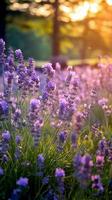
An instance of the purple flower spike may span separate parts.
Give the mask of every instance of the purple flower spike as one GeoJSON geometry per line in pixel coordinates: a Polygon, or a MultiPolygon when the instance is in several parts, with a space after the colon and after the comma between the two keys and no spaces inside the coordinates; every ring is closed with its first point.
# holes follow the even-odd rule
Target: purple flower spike
{"type": "Polygon", "coordinates": [[[65,116],[67,109],[67,101],[64,99],[63,98],[60,102],[59,107],[59,117],[60,119],[64,119],[65,117],[65,116]]]}
{"type": "Polygon", "coordinates": [[[23,55],[21,50],[19,49],[18,48],[15,52],[16,56],[20,63],[23,63],[23,55]]]}
{"type": "Polygon", "coordinates": [[[76,168],[80,167],[81,163],[81,158],[82,158],[80,154],[77,154],[74,158],[74,167],[76,168]]]}
{"type": "Polygon", "coordinates": [[[26,187],[28,186],[28,178],[24,177],[20,177],[18,181],[15,183],[19,186],[26,187]]]}
{"type": "Polygon", "coordinates": [[[101,182],[101,178],[100,175],[93,175],[91,178],[91,179],[93,183],[92,184],[92,188],[97,190],[99,192],[103,192],[104,190],[103,186],[101,182]]]}
{"type": "Polygon", "coordinates": [[[7,115],[8,113],[9,108],[8,107],[8,103],[4,100],[0,100],[0,116],[2,114],[7,115]]]}
{"type": "Polygon", "coordinates": [[[21,191],[22,193],[21,189],[14,189],[11,196],[11,199],[8,200],[16,200],[20,199],[21,191]]]}
{"type": "Polygon", "coordinates": [[[66,139],[67,135],[68,134],[64,131],[63,131],[59,133],[59,142],[64,143],[66,139]]]}
{"type": "Polygon", "coordinates": [[[4,63],[2,62],[1,62],[4,56],[5,47],[5,43],[3,39],[0,39],[0,56],[1,58],[0,63],[4,63]]]}
{"type": "Polygon", "coordinates": [[[2,160],[4,163],[8,162],[9,159],[7,155],[5,154],[4,153],[2,160]]]}
{"type": "Polygon", "coordinates": [[[64,170],[60,168],[56,168],[55,172],[55,176],[58,180],[58,178],[62,178],[65,177],[65,171],[64,170]]]}
{"type": "Polygon", "coordinates": [[[48,177],[44,177],[42,181],[43,186],[44,185],[47,185],[49,182],[49,177],[47,176],[48,177]]]}
{"type": "Polygon", "coordinates": [[[16,136],[15,140],[18,145],[21,141],[21,136],[20,135],[16,135],[16,136]]]}
{"type": "Polygon", "coordinates": [[[74,149],[77,145],[77,133],[75,132],[73,132],[71,136],[72,147],[74,147],[74,149]]]}
{"type": "Polygon", "coordinates": [[[88,182],[91,176],[91,170],[93,166],[93,163],[91,159],[91,156],[87,154],[87,155],[82,156],[79,154],[77,154],[74,159],[75,175],[75,176],[79,182],[81,187],[85,188],[86,187],[87,187],[88,182]]]}
{"type": "Polygon", "coordinates": [[[63,199],[64,197],[64,189],[65,191],[64,187],[64,183],[65,171],[61,168],[56,168],[55,173],[56,181],[57,179],[58,187],[59,191],[62,196],[61,198],[63,199]]]}
{"type": "Polygon", "coordinates": [[[58,151],[62,151],[63,150],[63,146],[66,140],[67,136],[67,132],[63,131],[59,133],[59,140],[57,148],[58,148],[58,151]]]}
{"type": "Polygon", "coordinates": [[[47,84],[47,90],[50,91],[55,90],[55,84],[51,81],[50,80],[47,84]]]}
{"type": "Polygon", "coordinates": [[[2,133],[2,137],[4,141],[9,142],[11,138],[11,136],[9,132],[10,131],[6,131],[2,133]]]}
{"type": "Polygon", "coordinates": [[[44,91],[46,92],[43,92],[42,99],[44,101],[48,100],[48,92],[44,91]]]}
{"type": "Polygon", "coordinates": [[[39,168],[43,168],[45,159],[44,158],[42,154],[39,154],[37,160],[37,161],[39,168]]]}
{"type": "Polygon", "coordinates": [[[30,107],[31,111],[33,111],[39,107],[40,105],[40,101],[36,99],[32,99],[30,102],[30,107]]]}
{"type": "Polygon", "coordinates": [[[52,64],[51,63],[47,63],[49,64],[46,64],[43,66],[45,70],[45,74],[46,72],[49,77],[53,77],[53,76],[55,72],[56,71],[52,68],[52,64]]]}
{"type": "Polygon", "coordinates": [[[104,156],[100,155],[97,155],[96,158],[96,166],[100,168],[103,167],[104,163],[104,156]]]}
{"type": "Polygon", "coordinates": [[[0,176],[4,175],[4,171],[2,167],[0,167],[0,176]]]}
{"type": "Polygon", "coordinates": [[[67,103],[65,99],[62,99],[60,102],[60,110],[63,114],[63,111],[67,110],[66,109],[67,103]]]}
{"type": "Polygon", "coordinates": [[[5,48],[5,43],[3,39],[0,39],[0,54],[2,54],[4,52],[5,48]]]}
{"type": "Polygon", "coordinates": [[[3,39],[0,39],[0,66],[2,69],[2,73],[4,71],[5,59],[5,52],[4,54],[5,48],[5,43],[3,39]]]}

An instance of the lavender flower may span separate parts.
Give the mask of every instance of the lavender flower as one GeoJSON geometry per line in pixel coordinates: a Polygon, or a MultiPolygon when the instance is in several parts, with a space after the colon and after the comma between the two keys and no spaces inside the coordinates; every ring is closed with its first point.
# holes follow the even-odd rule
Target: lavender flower
{"type": "Polygon", "coordinates": [[[70,82],[72,78],[72,72],[70,70],[65,81],[67,87],[68,85],[69,87],[70,82]]]}
{"type": "Polygon", "coordinates": [[[2,39],[0,39],[0,54],[2,54],[4,52],[5,48],[5,41],[2,39]]]}
{"type": "Polygon", "coordinates": [[[4,175],[4,171],[2,167],[0,167],[0,176],[4,175]]]}
{"type": "Polygon", "coordinates": [[[72,84],[73,84],[74,89],[75,89],[80,86],[80,79],[77,77],[75,77],[72,84]]]}
{"type": "Polygon", "coordinates": [[[15,68],[14,57],[14,52],[11,48],[9,50],[9,54],[7,58],[8,69],[6,66],[6,70],[10,72],[12,75],[13,77],[13,72],[15,72],[15,68]]]}
{"type": "Polygon", "coordinates": [[[61,66],[57,61],[55,69],[57,73],[60,73],[61,71],[61,66]]]}
{"type": "Polygon", "coordinates": [[[0,144],[0,154],[1,152],[3,162],[7,162],[8,160],[7,154],[9,147],[9,142],[11,138],[11,136],[9,132],[10,131],[4,131],[2,134],[2,140],[0,144]]]}
{"type": "Polygon", "coordinates": [[[19,200],[21,195],[21,191],[22,193],[21,189],[14,189],[12,193],[11,198],[7,200],[19,200]]]}
{"type": "Polygon", "coordinates": [[[46,64],[43,66],[45,74],[46,72],[47,74],[51,79],[54,75],[55,71],[52,67],[52,65],[53,64],[49,63],[47,64],[46,64]]]}
{"type": "Polygon", "coordinates": [[[55,172],[55,176],[58,184],[59,191],[63,198],[64,192],[64,183],[65,171],[64,170],[60,168],[56,168],[55,172]]]}
{"type": "Polygon", "coordinates": [[[80,129],[81,129],[83,120],[84,118],[84,114],[81,112],[77,112],[76,117],[76,127],[78,132],[80,129]]]}
{"type": "Polygon", "coordinates": [[[53,189],[50,188],[47,193],[46,193],[44,198],[47,200],[59,200],[58,196],[57,195],[53,190],[53,189]]]}
{"type": "Polygon", "coordinates": [[[31,99],[30,104],[29,120],[31,129],[31,132],[34,139],[34,144],[36,148],[38,144],[41,136],[41,129],[43,125],[43,120],[44,119],[40,118],[41,108],[40,110],[41,103],[39,99],[31,99]]]}
{"type": "MultiPolygon", "coordinates": [[[[6,64],[5,63],[5,53],[4,55],[5,47],[5,43],[3,39],[0,39],[0,68],[1,66],[2,65],[6,64]]],[[[5,66],[2,66],[3,67],[5,66]]],[[[3,70],[3,69],[2,68],[2,70],[3,70]]]]}
{"type": "Polygon", "coordinates": [[[29,63],[28,72],[30,76],[35,68],[35,62],[33,58],[29,58],[28,61],[29,63]]]}
{"type": "Polygon", "coordinates": [[[60,101],[59,108],[59,117],[60,119],[64,119],[64,115],[66,114],[67,108],[67,103],[65,99],[63,99],[60,101]]]}
{"type": "Polygon", "coordinates": [[[41,125],[41,123],[38,119],[34,124],[34,131],[32,135],[33,135],[34,139],[34,145],[36,148],[39,143],[41,136],[41,127],[40,129],[41,125]]]}
{"type": "Polygon", "coordinates": [[[48,92],[46,90],[44,93],[43,91],[42,100],[44,101],[48,100],[48,92]]]}
{"type": "Polygon", "coordinates": [[[39,108],[40,104],[40,101],[36,99],[31,99],[30,104],[30,108],[32,112],[36,109],[39,108]]]}
{"type": "Polygon", "coordinates": [[[65,141],[67,137],[67,132],[63,131],[62,130],[59,134],[59,139],[58,146],[58,150],[61,151],[63,150],[63,146],[65,141]]]}
{"type": "Polygon", "coordinates": [[[3,100],[0,100],[0,115],[6,115],[7,116],[8,115],[9,107],[7,101],[3,100]]]}
{"type": "Polygon", "coordinates": [[[108,103],[108,99],[104,98],[103,98],[99,100],[98,99],[98,104],[103,107],[108,103]]]}
{"type": "Polygon", "coordinates": [[[39,154],[37,158],[37,165],[39,169],[38,173],[37,171],[37,176],[42,177],[43,177],[43,179],[44,182],[44,178],[43,175],[44,177],[44,171],[43,173],[45,159],[44,158],[42,154],[39,154]]]}
{"type": "Polygon", "coordinates": [[[103,139],[99,141],[98,147],[97,154],[101,155],[106,156],[107,152],[107,141],[104,139],[103,139]]]}
{"type": "Polygon", "coordinates": [[[93,166],[93,163],[90,155],[86,154],[88,155],[81,156],[80,154],[77,154],[74,159],[75,175],[75,176],[79,182],[81,187],[85,187],[83,188],[87,187],[87,184],[91,176],[91,170],[93,166]]]}
{"type": "Polygon", "coordinates": [[[100,140],[99,143],[98,148],[99,146],[99,150],[103,151],[105,147],[106,143],[106,141],[104,140],[100,140]]]}
{"type": "Polygon", "coordinates": [[[37,163],[40,169],[42,169],[44,167],[44,163],[45,159],[43,156],[43,154],[39,154],[37,158],[37,163]]]}
{"type": "Polygon", "coordinates": [[[17,144],[20,144],[21,140],[21,136],[20,135],[16,135],[16,136],[15,140],[17,144]]]}
{"type": "Polygon", "coordinates": [[[81,161],[82,156],[80,154],[76,154],[73,161],[74,165],[74,166],[77,170],[80,169],[81,161]]]}
{"type": "Polygon", "coordinates": [[[9,131],[5,131],[2,133],[2,137],[5,142],[9,142],[11,138],[10,132],[9,131]]]}
{"type": "Polygon", "coordinates": [[[52,81],[48,81],[47,86],[47,91],[49,92],[53,90],[55,90],[55,85],[52,81]]]}
{"type": "MultiPolygon", "coordinates": [[[[27,169],[33,169],[29,160],[27,160],[29,156],[25,156],[24,160],[24,139],[21,145],[22,136],[16,134],[23,133],[26,129],[30,129],[31,134],[30,136],[34,141],[34,153],[39,152],[40,147],[38,145],[43,131],[42,127],[46,128],[46,125],[50,123],[52,130],[58,129],[60,134],[54,133],[54,138],[57,138],[57,149],[64,152],[57,153],[58,157],[62,156],[67,153],[76,152],[80,151],[82,154],[76,154],[73,161],[74,169],[74,175],[81,187],[86,188],[92,181],[92,190],[96,190],[98,194],[103,193],[104,189],[100,174],[102,174],[105,184],[106,192],[111,194],[112,186],[111,166],[112,156],[112,139],[110,138],[112,107],[111,103],[112,85],[112,68],[111,64],[103,64],[101,69],[95,69],[75,67],[74,72],[72,71],[71,67],[65,71],[61,71],[59,64],[56,64],[56,74],[51,63],[46,64],[41,71],[46,73],[44,75],[34,69],[36,66],[34,61],[31,57],[28,62],[24,62],[22,51],[19,49],[15,52],[18,64],[15,63],[14,52],[10,49],[7,58],[5,55],[5,42],[0,38],[0,65],[4,70],[3,82],[4,86],[4,93],[0,93],[0,128],[1,132],[0,139],[0,175],[5,180],[7,172],[13,160],[18,165],[20,156],[22,156],[21,170],[17,167],[17,174],[22,170],[27,169]],[[94,167],[91,155],[84,153],[93,148],[94,153],[98,140],[99,142],[95,157],[95,162],[94,167]],[[81,146],[78,142],[78,134],[82,127],[85,134],[81,146]],[[110,172],[109,185],[106,186],[105,174],[109,169],[110,167],[110,172]],[[90,140],[91,147],[88,149],[89,134],[95,144],[94,148],[90,140]],[[15,133],[13,137],[8,130],[4,131],[4,127],[8,127],[15,133]],[[69,145],[65,146],[67,140],[67,136],[73,148],[69,145]],[[102,115],[100,120],[101,113],[98,111],[103,110],[99,107],[103,107],[104,116],[102,115]],[[25,107],[23,106],[30,102],[29,108],[24,110],[25,107]],[[90,135],[87,130],[91,130],[95,134],[90,135]],[[92,176],[92,170],[97,172],[97,174],[92,176]],[[71,130],[75,127],[75,131],[71,130]],[[108,136],[105,132],[109,132],[108,136]],[[68,133],[71,131],[70,136],[68,133]],[[101,95],[104,95],[102,99],[101,95]],[[106,120],[106,123],[102,123],[106,120]],[[24,107],[23,110],[20,108],[24,107]]],[[[42,191],[37,198],[49,200],[63,200],[67,198],[73,198],[67,192],[71,186],[70,175],[72,170],[68,170],[67,183],[67,190],[65,193],[65,184],[64,186],[65,172],[63,168],[56,168],[54,176],[57,187],[56,189],[57,195],[54,190],[54,184],[50,181],[53,177],[46,175],[46,164],[44,154],[37,154],[35,175],[42,185],[42,191]]],[[[28,178],[24,177],[20,177],[17,181],[17,190],[15,187],[12,193],[11,200],[19,200],[22,196],[22,192],[28,185],[28,178]]],[[[66,159],[68,169],[70,165],[68,157],[67,156],[66,159]]],[[[3,190],[3,197],[5,200],[7,195],[3,190]]],[[[55,140],[53,144],[55,148],[55,140]]],[[[32,149],[32,145],[28,152],[32,149]]]]}
{"type": "Polygon", "coordinates": [[[74,131],[71,135],[72,148],[73,146],[75,148],[77,145],[77,133],[74,131]]]}
{"type": "Polygon", "coordinates": [[[19,63],[23,63],[23,55],[21,50],[19,49],[18,48],[15,52],[16,56],[19,61],[19,63]]]}
{"type": "Polygon", "coordinates": [[[65,173],[63,169],[60,168],[56,168],[55,173],[55,177],[60,180],[61,178],[65,177],[65,173]]]}
{"type": "Polygon", "coordinates": [[[43,178],[42,183],[43,185],[47,185],[49,182],[49,177],[47,176],[43,178]]]}
{"type": "Polygon", "coordinates": [[[104,190],[103,186],[101,182],[101,178],[100,175],[94,175],[91,177],[92,183],[92,188],[98,191],[99,192],[103,192],[104,190]]]}
{"type": "Polygon", "coordinates": [[[23,187],[27,187],[28,185],[28,178],[24,177],[20,177],[17,181],[16,184],[19,186],[23,187]]]}
{"type": "Polygon", "coordinates": [[[100,155],[97,155],[96,158],[96,166],[100,169],[103,167],[104,163],[104,156],[100,155]]]}
{"type": "Polygon", "coordinates": [[[2,158],[2,160],[4,163],[8,162],[9,159],[7,155],[5,153],[2,158]]]}
{"type": "Polygon", "coordinates": [[[59,142],[63,144],[65,142],[67,135],[68,134],[64,131],[63,131],[59,133],[59,142]]]}
{"type": "Polygon", "coordinates": [[[14,113],[14,122],[17,122],[20,118],[21,114],[21,110],[17,108],[14,113]]]}

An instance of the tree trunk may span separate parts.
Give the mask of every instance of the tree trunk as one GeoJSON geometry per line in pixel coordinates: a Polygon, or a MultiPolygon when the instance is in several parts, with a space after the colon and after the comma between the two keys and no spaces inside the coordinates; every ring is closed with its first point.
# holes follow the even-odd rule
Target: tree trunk
{"type": "Polygon", "coordinates": [[[86,42],[84,41],[82,41],[82,45],[80,51],[80,58],[83,64],[85,57],[86,59],[86,47],[87,49],[86,42]]]}
{"type": "Polygon", "coordinates": [[[60,32],[59,34],[60,30],[58,29],[60,29],[59,20],[58,22],[59,10],[59,0],[55,0],[54,5],[54,14],[53,23],[53,27],[52,42],[52,48],[53,56],[58,56],[60,53],[60,43],[59,36],[60,32]]]}
{"type": "Polygon", "coordinates": [[[0,38],[4,39],[5,41],[5,34],[6,20],[6,4],[5,0],[0,0],[0,38]]]}
{"type": "Polygon", "coordinates": [[[86,59],[87,47],[87,39],[88,41],[87,35],[89,30],[88,23],[89,22],[85,23],[84,31],[83,32],[83,36],[82,45],[80,51],[80,58],[82,61],[83,64],[85,57],[86,59]]]}

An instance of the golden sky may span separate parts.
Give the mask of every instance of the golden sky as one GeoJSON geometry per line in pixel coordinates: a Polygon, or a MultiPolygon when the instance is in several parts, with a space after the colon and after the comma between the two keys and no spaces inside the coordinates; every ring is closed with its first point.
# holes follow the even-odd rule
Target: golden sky
{"type": "MultiPolygon", "coordinates": [[[[95,15],[95,14],[103,9],[101,4],[102,0],[86,0],[81,2],[76,6],[75,4],[74,7],[69,7],[68,4],[61,4],[60,6],[60,10],[62,10],[65,14],[67,16],[73,21],[79,21],[85,19],[88,14],[88,13],[92,15],[92,14],[95,15]]],[[[10,1],[14,3],[11,5],[11,9],[13,10],[17,10],[18,9],[24,11],[28,9],[29,9],[31,14],[39,16],[40,15],[45,16],[49,16],[51,9],[50,5],[41,6],[37,8],[35,5],[35,3],[31,3],[33,4],[29,6],[29,4],[28,3],[24,3],[22,4],[18,3],[14,0],[12,0],[10,1]]],[[[106,3],[110,6],[112,6],[112,0],[105,0],[106,3]]],[[[39,2],[41,0],[35,0],[35,2],[39,2]]]]}

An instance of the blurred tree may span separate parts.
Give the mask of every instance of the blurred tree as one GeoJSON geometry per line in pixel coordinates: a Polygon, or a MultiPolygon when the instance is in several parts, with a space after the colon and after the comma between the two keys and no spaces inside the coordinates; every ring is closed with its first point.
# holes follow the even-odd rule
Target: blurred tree
{"type": "Polygon", "coordinates": [[[56,56],[60,54],[60,44],[59,40],[60,30],[58,18],[59,14],[59,0],[55,0],[54,3],[54,11],[53,26],[52,40],[53,46],[52,45],[53,49],[53,56],[56,56]]]}
{"type": "MultiPolygon", "coordinates": [[[[77,45],[77,41],[81,40],[82,44],[79,49],[81,58],[85,58],[86,54],[85,48],[92,48],[96,45],[97,48],[102,49],[100,48],[106,49],[106,45],[110,43],[103,34],[105,29],[109,34],[112,27],[111,23],[112,19],[112,6],[109,7],[108,0],[79,0],[21,0],[0,0],[0,7],[2,8],[4,2],[7,1],[7,10],[9,22],[16,21],[16,24],[24,29],[30,29],[35,30],[41,33],[49,34],[52,39],[52,52],[53,56],[59,55],[61,51],[66,52],[64,45],[68,49],[68,53],[70,48],[74,47],[74,45],[77,45]],[[102,45],[96,40],[95,33],[98,37],[98,40],[102,41],[102,45]],[[46,19],[44,24],[41,20],[46,19]],[[98,30],[100,26],[101,31],[98,30]],[[37,25],[37,19],[39,20],[37,25]]],[[[2,16],[1,21],[5,19],[6,12],[2,12],[3,18],[2,16]]],[[[6,9],[6,3],[5,5],[5,11],[6,9]]]]}
{"type": "Polygon", "coordinates": [[[22,50],[24,52],[24,56],[26,60],[28,58],[32,56],[33,54],[33,58],[37,60],[47,60],[51,55],[51,50],[50,39],[47,35],[43,37],[42,37],[38,35],[34,33],[36,32],[29,30],[31,31],[21,31],[21,29],[12,25],[11,25],[7,27],[7,36],[8,46],[12,46],[14,49],[18,48],[22,50]]]}
{"type": "MultiPolygon", "coordinates": [[[[28,0],[19,0],[17,4],[17,1],[9,1],[12,2],[10,7],[9,5],[9,10],[14,12],[18,10],[18,11],[22,12],[23,11],[27,11],[25,12],[29,15],[30,13],[32,17],[50,17],[52,21],[52,31],[51,35],[52,39],[52,55],[54,56],[58,56],[60,53],[60,23],[59,19],[60,13],[59,7],[60,3],[60,0],[32,0],[34,1],[28,0]],[[25,7],[26,5],[26,9],[25,7]],[[17,6],[14,6],[15,5],[17,6]],[[11,8],[13,9],[10,9],[11,8]]],[[[12,14],[11,11],[10,14],[12,14]]],[[[44,25],[47,26],[47,24],[44,25]]],[[[45,27],[44,28],[45,30],[45,27]]]]}
{"type": "MultiPolygon", "coordinates": [[[[53,56],[57,56],[60,55],[60,44],[61,36],[60,27],[67,22],[63,21],[64,16],[64,12],[61,8],[61,7],[63,4],[67,4],[68,7],[71,7],[78,4],[80,0],[69,0],[71,1],[63,0],[17,0],[8,0],[8,9],[10,16],[19,15],[20,15],[22,12],[24,16],[27,15],[31,17],[31,15],[33,19],[38,17],[38,18],[42,17],[43,19],[45,16],[47,21],[49,17],[52,21],[52,33],[49,34],[51,34],[52,42],[52,54],[53,56]]],[[[27,22],[25,22],[24,27],[29,28],[29,26],[27,26],[27,22]]],[[[70,22],[70,18],[68,15],[67,17],[70,22]]],[[[47,25],[48,24],[44,25],[47,26],[47,25]]],[[[45,30],[45,27],[44,28],[45,30]]]]}

